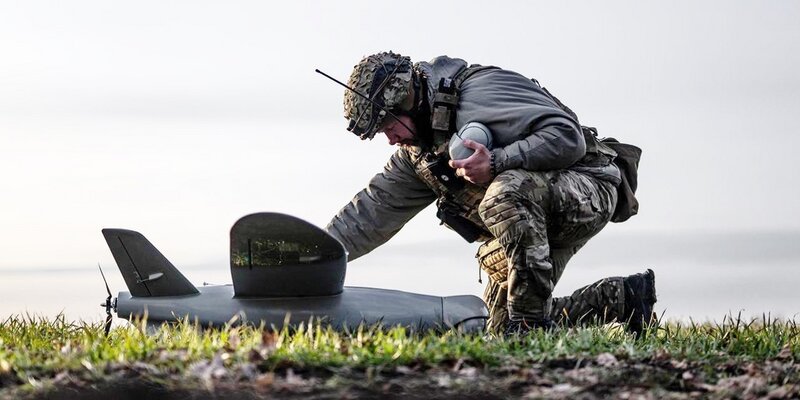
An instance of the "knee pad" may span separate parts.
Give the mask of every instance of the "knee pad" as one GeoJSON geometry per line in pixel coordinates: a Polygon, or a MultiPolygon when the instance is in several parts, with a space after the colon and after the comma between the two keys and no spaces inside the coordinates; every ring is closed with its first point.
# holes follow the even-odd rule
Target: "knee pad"
{"type": "Polygon", "coordinates": [[[504,250],[497,239],[484,243],[478,250],[476,257],[482,270],[487,273],[492,281],[502,285],[507,285],[506,281],[508,274],[508,261],[504,250]]]}

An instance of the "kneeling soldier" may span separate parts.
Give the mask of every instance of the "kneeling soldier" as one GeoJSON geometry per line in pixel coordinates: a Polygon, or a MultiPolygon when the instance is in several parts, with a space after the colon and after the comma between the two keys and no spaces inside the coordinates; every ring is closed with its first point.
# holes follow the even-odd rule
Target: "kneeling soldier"
{"type": "Polygon", "coordinates": [[[348,129],[362,139],[371,139],[380,131],[386,135],[390,144],[399,146],[383,170],[335,216],[325,229],[344,244],[352,261],[386,242],[420,211],[435,201],[441,221],[469,241],[484,241],[477,255],[481,267],[490,275],[484,298],[490,311],[489,329],[509,334],[522,333],[535,328],[549,328],[555,323],[571,324],[616,321],[627,322],[630,330],[638,334],[650,319],[656,299],[654,277],[652,270],[626,277],[607,278],[580,289],[565,298],[552,298],[552,292],[570,258],[611,220],[618,203],[618,187],[624,178],[614,161],[616,151],[596,139],[593,131],[580,126],[575,115],[535,81],[511,71],[489,66],[469,65],[461,59],[440,56],[429,62],[411,63],[410,58],[390,52],[367,56],[354,67],[344,99],[345,116],[349,121],[348,129]],[[491,149],[470,139],[462,143],[475,152],[464,160],[450,160],[447,152],[451,136],[469,122],[480,122],[491,131],[491,149]]]}

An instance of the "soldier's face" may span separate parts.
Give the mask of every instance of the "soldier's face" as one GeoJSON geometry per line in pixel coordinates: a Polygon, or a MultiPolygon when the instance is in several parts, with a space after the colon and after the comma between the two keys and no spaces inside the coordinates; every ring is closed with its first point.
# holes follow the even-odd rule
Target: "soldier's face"
{"type": "MultiPolygon", "coordinates": [[[[384,132],[388,140],[390,145],[414,145],[414,136],[413,132],[408,130],[405,126],[393,118],[387,117],[380,131],[384,132]]],[[[406,125],[413,130],[417,130],[411,118],[405,115],[401,115],[397,117],[406,125]]]]}

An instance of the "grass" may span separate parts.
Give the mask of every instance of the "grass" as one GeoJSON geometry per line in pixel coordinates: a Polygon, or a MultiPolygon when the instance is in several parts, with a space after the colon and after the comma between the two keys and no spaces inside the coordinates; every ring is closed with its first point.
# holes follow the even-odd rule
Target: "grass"
{"type": "Polygon", "coordinates": [[[491,375],[496,371],[534,366],[557,367],[564,365],[597,364],[602,356],[609,354],[624,364],[638,363],[661,365],[667,360],[683,362],[686,370],[694,368],[711,382],[742,373],[737,366],[755,362],[758,366],[780,359],[789,366],[780,379],[796,386],[798,377],[796,363],[800,358],[800,328],[794,320],[774,320],[767,317],[745,321],[738,317],[727,317],[716,323],[665,323],[636,340],[618,326],[592,327],[536,333],[516,338],[493,338],[457,333],[413,333],[403,328],[362,327],[352,332],[337,332],[314,322],[293,330],[285,329],[277,331],[256,327],[229,326],[219,329],[199,329],[197,325],[186,321],[147,332],[144,320],[113,329],[107,337],[101,324],[68,322],[63,316],[52,319],[28,316],[13,316],[0,323],[0,390],[36,388],[67,373],[82,381],[101,380],[117,371],[140,368],[153,377],[169,381],[176,377],[225,375],[225,371],[246,375],[259,376],[291,369],[298,371],[361,371],[369,375],[376,371],[451,370],[467,365],[491,375]]]}

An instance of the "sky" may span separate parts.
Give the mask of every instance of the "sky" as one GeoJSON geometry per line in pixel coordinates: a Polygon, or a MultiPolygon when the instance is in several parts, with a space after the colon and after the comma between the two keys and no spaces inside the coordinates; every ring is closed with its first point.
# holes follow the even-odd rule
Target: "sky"
{"type": "MultiPolygon", "coordinates": [[[[795,1],[543,2],[412,1],[400,3],[367,2],[143,1],[125,3],[98,1],[0,1],[0,271],[36,271],[40,269],[113,267],[113,261],[99,230],[106,227],[134,229],[146,235],[177,265],[219,264],[226,269],[229,229],[240,216],[259,211],[285,212],[322,226],[382,167],[393,150],[380,135],[371,142],[361,142],[346,130],[342,110],[342,89],[313,72],[316,67],[343,80],[362,56],[390,49],[420,62],[442,54],[510,69],[535,78],[579,114],[582,124],[643,148],[638,193],[642,212],[628,222],[609,226],[600,236],[630,238],[633,247],[657,248],[654,237],[735,233],[793,237],[800,229],[800,181],[794,161],[800,142],[796,133],[800,94],[800,5],[795,1]]],[[[474,248],[441,227],[429,207],[377,254],[352,263],[351,268],[366,268],[393,248],[474,252],[474,248]]],[[[408,263],[420,263],[414,251],[396,252],[408,263]]],[[[588,260],[600,252],[586,248],[588,260]]]]}

